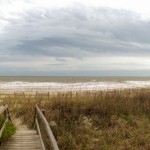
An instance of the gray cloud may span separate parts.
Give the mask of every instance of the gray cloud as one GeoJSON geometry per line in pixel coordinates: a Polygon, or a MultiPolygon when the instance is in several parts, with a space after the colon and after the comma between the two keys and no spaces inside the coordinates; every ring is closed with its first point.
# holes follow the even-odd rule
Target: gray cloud
{"type": "MultiPolygon", "coordinates": [[[[39,59],[43,57],[55,58],[56,62],[51,63],[55,65],[65,62],[66,64],[67,62],[66,58],[81,59],[98,56],[102,57],[103,56],[150,56],[150,22],[142,20],[140,16],[136,13],[130,11],[122,10],[117,10],[109,8],[97,8],[99,9],[93,7],[89,8],[82,6],[78,6],[73,8],[66,8],[38,10],[29,10],[21,14],[15,18],[7,18],[4,16],[0,16],[0,21],[6,21],[7,25],[3,28],[3,32],[0,35],[0,62],[28,61],[33,61],[39,59]]],[[[47,62],[47,64],[52,64],[48,62],[47,62]]]]}
{"type": "Polygon", "coordinates": [[[66,62],[68,61],[64,58],[57,58],[55,59],[59,62],[66,62]]]}

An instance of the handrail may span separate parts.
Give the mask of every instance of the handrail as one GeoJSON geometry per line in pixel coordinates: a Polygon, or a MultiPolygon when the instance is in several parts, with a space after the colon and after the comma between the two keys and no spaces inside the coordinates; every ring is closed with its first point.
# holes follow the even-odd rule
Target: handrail
{"type": "Polygon", "coordinates": [[[43,149],[43,150],[47,149],[42,145],[44,145],[43,140],[41,135],[41,131],[40,131],[38,118],[40,118],[44,126],[46,131],[49,138],[49,140],[51,147],[52,150],[59,150],[56,140],[50,127],[45,117],[37,105],[35,107],[35,116],[34,121],[35,119],[35,124],[38,134],[39,132],[41,142],[43,149]]]}
{"type": "Polygon", "coordinates": [[[8,105],[7,105],[0,107],[0,114],[4,112],[8,107],[8,105]]]}
{"type": "Polygon", "coordinates": [[[4,117],[5,119],[3,124],[0,130],[0,139],[5,128],[6,124],[9,120],[12,122],[9,111],[8,106],[9,105],[4,105],[6,106],[1,106],[0,109],[0,114],[4,113],[4,117]]]}

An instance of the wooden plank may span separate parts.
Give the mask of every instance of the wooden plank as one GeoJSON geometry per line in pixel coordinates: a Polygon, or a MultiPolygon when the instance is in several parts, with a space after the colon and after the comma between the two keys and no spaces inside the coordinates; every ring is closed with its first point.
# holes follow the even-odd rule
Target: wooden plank
{"type": "Polygon", "coordinates": [[[14,149],[20,150],[25,149],[29,149],[27,150],[34,149],[38,149],[42,150],[40,146],[28,146],[26,145],[25,147],[19,146],[10,146],[0,147],[0,150],[2,150],[6,149],[6,148],[11,150],[14,149]]]}
{"type": "Polygon", "coordinates": [[[37,119],[36,120],[36,125],[37,129],[40,139],[42,147],[43,150],[46,150],[45,147],[42,137],[39,126],[37,119]]]}
{"type": "Polygon", "coordinates": [[[20,149],[13,147],[15,148],[11,147],[13,148],[9,148],[5,147],[7,148],[3,147],[1,148],[0,149],[1,150],[41,150],[41,148],[18,148],[20,149]]]}
{"type": "Polygon", "coordinates": [[[34,132],[16,132],[15,136],[16,135],[23,135],[21,134],[26,135],[37,135],[36,129],[34,132]]]}
{"type": "Polygon", "coordinates": [[[31,139],[31,140],[36,138],[37,139],[40,137],[38,136],[39,137],[35,136],[36,137],[32,136],[18,136],[16,137],[16,136],[9,139],[16,139],[16,140],[20,138],[20,139],[24,138],[24,140],[26,140],[31,139]]]}
{"type": "Polygon", "coordinates": [[[6,109],[8,117],[11,122],[12,122],[11,116],[8,108],[7,107],[7,111],[6,109]]]}
{"type": "Polygon", "coordinates": [[[34,132],[32,133],[37,133],[35,129],[31,130],[33,129],[29,130],[19,129],[21,130],[17,130],[16,133],[31,133],[34,132]]]}
{"type": "Polygon", "coordinates": [[[0,107],[0,114],[4,112],[8,107],[8,105],[0,107]]]}
{"type": "Polygon", "coordinates": [[[46,119],[42,113],[37,105],[36,106],[37,114],[41,119],[45,127],[45,129],[50,140],[50,145],[51,143],[52,150],[59,150],[56,140],[49,125],[46,119]]]}
{"type": "Polygon", "coordinates": [[[42,150],[41,142],[39,136],[36,131],[37,130],[20,130],[22,131],[17,131],[17,133],[10,138],[7,142],[1,144],[3,145],[0,146],[0,150],[30,150],[28,149],[33,150],[42,150]]]}
{"type": "Polygon", "coordinates": [[[0,150],[43,150],[41,148],[37,148],[36,146],[36,148],[32,147],[20,148],[22,147],[17,148],[15,147],[9,148],[11,147],[0,147],[0,150]]]}

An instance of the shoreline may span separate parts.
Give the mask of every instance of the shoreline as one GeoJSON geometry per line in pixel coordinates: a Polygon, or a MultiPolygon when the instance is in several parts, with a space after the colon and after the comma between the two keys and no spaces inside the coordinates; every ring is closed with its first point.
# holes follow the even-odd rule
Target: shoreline
{"type": "Polygon", "coordinates": [[[107,89],[91,90],[79,90],[81,89],[75,90],[32,90],[24,91],[26,90],[15,91],[11,90],[7,91],[8,90],[4,91],[1,91],[0,89],[0,97],[5,96],[24,96],[22,95],[27,96],[48,96],[60,94],[70,94],[74,95],[81,94],[91,94],[103,92],[108,92],[119,91],[130,90],[128,91],[132,90],[130,91],[135,90],[150,90],[150,87],[135,87],[133,88],[123,88],[111,89],[107,89]]]}
{"type": "Polygon", "coordinates": [[[11,82],[0,82],[0,92],[6,92],[8,93],[12,91],[15,92],[35,92],[37,91],[42,92],[40,91],[47,92],[59,92],[78,91],[95,91],[114,90],[127,89],[146,88],[150,88],[150,80],[146,81],[131,81],[117,82],[103,81],[99,82],[95,81],[87,82],[66,83],[58,82],[21,82],[17,81],[11,82]]]}

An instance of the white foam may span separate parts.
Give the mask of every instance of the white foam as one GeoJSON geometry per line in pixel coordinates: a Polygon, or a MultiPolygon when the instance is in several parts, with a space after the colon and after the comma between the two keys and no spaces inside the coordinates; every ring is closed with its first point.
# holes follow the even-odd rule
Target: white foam
{"type": "Polygon", "coordinates": [[[88,90],[104,90],[117,89],[134,88],[146,88],[150,87],[150,81],[134,81],[116,82],[86,82],[70,83],[66,83],[48,82],[26,82],[16,81],[14,82],[0,82],[0,91],[42,91],[46,90],[53,91],[71,91],[88,90]]]}

